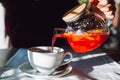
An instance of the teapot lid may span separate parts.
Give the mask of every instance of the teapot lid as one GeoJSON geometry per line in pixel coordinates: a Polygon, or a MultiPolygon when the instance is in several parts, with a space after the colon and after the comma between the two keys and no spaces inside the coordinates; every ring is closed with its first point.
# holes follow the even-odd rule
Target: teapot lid
{"type": "Polygon", "coordinates": [[[76,20],[80,18],[78,17],[81,16],[85,11],[87,5],[88,4],[84,3],[82,4],[81,4],[73,8],[69,11],[63,16],[63,20],[66,22],[71,22],[76,20]]]}

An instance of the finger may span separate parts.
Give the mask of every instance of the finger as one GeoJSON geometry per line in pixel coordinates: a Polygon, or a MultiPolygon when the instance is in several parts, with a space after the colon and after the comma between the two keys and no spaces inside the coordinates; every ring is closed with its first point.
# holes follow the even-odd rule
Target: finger
{"type": "Polygon", "coordinates": [[[105,12],[110,11],[111,4],[109,4],[105,6],[99,6],[101,5],[97,6],[101,11],[105,12]]]}
{"type": "Polygon", "coordinates": [[[108,4],[109,1],[107,0],[98,0],[98,5],[103,5],[103,6],[108,4]]]}
{"type": "Polygon", "coordinates": [[[114,17],[114,16],[112,11],[107,11],[109,12],[104,12],[105,15],[107,19],[113,19],[114,17]]]}
{"type": "Polygon", "coordinates": [[[106,16],[107,21],[108,20],[110,20],[114,19],[114,15],[109,15],[111,16],[106,16]]]}
{"type": "Polygon", "coordinates": [[[105,15],[112,15],[112,11],[107,11],[109,12],[104,12],[105,15]]]}
{"type": "Polygon", "coordinates": [[[100,11],[106,12],[110,10],[109,8],[105,7],[104,8],[100,8],[100,11]]]}

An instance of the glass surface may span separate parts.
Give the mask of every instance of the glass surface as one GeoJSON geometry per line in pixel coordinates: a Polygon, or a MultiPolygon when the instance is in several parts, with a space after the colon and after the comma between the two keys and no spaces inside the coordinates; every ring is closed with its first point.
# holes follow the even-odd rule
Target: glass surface
{"type": "Polygon", "coordinates": [[[80,5],[74,8],[69,11],[63,16],[63,20],[66,22],[67,26],[67,28],[55,28],[54,31],[54,35],[52,39],[52,45],[53,47],[56,40],[56,38],[66,38],[69,44],[74,51],[78,53],[83,53],[94,50],[95,49],[102,45],[107,39],[109,35],[109,29],[106,24],[103,18],[98,14],[94,13],[90,11],[86,8],[86,4],[81,4],[83,5],[80,5]]]}

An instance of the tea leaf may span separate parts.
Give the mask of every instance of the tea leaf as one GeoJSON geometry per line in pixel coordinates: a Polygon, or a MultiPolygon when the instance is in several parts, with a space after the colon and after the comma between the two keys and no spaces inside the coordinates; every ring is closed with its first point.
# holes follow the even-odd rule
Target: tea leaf
{"type": "Polygon", "coordinates": [[[79,4],[87,3],[85,4],[87,4],[87,8],[90,8],[89,1],[90,0],[77,0],[79,4]]]}
{"type": "Polygon", "coordinates": [[[88,4],[88,1],[90,0],[79,0],[77,1],[81,4],[85,3],[88,4]]]}

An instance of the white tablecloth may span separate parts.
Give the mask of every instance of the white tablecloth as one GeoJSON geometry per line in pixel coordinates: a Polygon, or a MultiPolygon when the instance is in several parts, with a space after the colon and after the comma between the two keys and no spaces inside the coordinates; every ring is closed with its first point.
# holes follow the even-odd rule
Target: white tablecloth
{"type": "Polygon", "coordinates": [[[13,57],[6,63],[5,67],[1,68],[0,71],[1,76],[1,80],[25,80],[29,79],[30,80],[94,80],[92,79],[99,80],[120,80],[120,65],[117,63],[112,59],[105,53],[100,49],[98,49],[89,53],[81,54],[76,53],[71,50],[66,50],[72,52],[74,56],[74,57],[71,63],[69,64],[71,65],[73,69],[71,73],[65,76],[57,78],[43,78],[39,79],[41,78],[27,76],[25,73],[18,71],[18,69],[17,68],[22,64],[26,62],[28,62],[27,54],[27,50],[25,49],[19,49],[13,57]]]}

